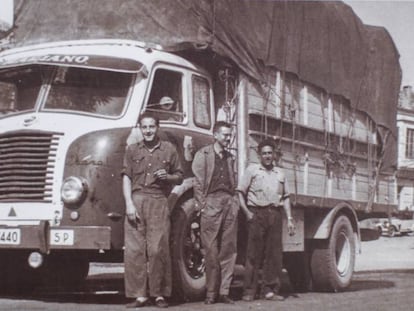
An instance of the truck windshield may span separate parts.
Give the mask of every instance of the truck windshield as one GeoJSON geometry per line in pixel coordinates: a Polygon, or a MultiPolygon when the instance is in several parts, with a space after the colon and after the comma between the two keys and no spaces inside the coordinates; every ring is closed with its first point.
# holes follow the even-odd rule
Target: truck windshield
{"type": "Polygon", "coordinates": [[[71,67],[57,67],[56,71],[53,76],[48,94],[43,109],[48,110],[62,110],[66,111],[88,113],[112,117],[118,116],[122,113],[129,90],[134,74],[121,72],[71,67]]]}
{"type": "Polygon", "coordinates": [[[115,71],[108,71],[101,69],[89,69],[73,67],[61,67],[46,65],[31,65],[9,68],[0,69],[0,118],[15,113],[35,111],[42,85],[51,84],[42,109],[47,110],[56,110],[87,113],[104,116],[113,117],[119,116],[124,109],[126,100],[133,78],[135,74],[115,71]]]}
{"type": "Polygon", "coordinates": [[[30,67],[19,67],[4,69],[0,71],[0,117],[14,113],[26,111],[34,111],[36,103],[43,80],[47,73],[48,69],[46,68],[41,69],[40,65],[30,67]]]}

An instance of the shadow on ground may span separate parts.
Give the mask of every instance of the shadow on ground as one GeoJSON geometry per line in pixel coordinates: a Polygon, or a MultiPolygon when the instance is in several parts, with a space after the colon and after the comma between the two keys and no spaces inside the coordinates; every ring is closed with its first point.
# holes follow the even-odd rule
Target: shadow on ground
{"type": "MultiPolygon", "coordinates": [[[[125,304],[130,301],[124,297],[124,291],[123,274],[102,274],[90,276],[83,285],[73,289],[68,289],[63,287],[51,287],[43,286],[37,287],[29,292],[24,292],[17,288],[9,290],[7,293],[0,293],[0,298],[14,299],[18,300],[25,299],[37,300],[47,302],[71,303],[120,305],[125,304]]],[[[392,270],[390,271],[381,271],[361,272],[355,273],[351,285],[343,292],[360,292],[368,290],[373,290],[386,289],[395,287],[394,279],[396,274],[402,273],[407,274],[414,274],[414,270],[392,270]]],[[[298,297],[301,295],[294,292],[290,285],[287,275],[284,273],[280,294],[286,297],[298,297]]],[[[241,278],[236,278],[230,293],[231,297],[236,300],[240,300],[243,292],[241,278]]],[[[171,305],[176,305],[183,302],[171,301],[171,305]]]]}

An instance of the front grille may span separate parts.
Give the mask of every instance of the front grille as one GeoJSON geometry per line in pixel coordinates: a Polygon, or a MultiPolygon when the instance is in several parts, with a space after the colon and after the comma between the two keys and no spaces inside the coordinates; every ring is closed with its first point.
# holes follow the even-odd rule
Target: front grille
{"type": "Polygon", "coordinates": [[[20,201],[51,202],[52,198],[53,174],[56,158],[57,147],[61,134],[56,133],[34,132],[16,132],[0,135],[0,201],[20,201]]]}

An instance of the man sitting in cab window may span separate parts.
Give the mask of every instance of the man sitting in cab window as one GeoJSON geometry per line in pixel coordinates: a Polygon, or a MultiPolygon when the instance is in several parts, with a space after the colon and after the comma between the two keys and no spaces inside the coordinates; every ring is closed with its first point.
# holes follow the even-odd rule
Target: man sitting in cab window
{"type": "Polygon", "coordinates": [[[162,97],[159,103],[161,110],[168,111],[174,111],[173,109],[175,105],[174,106],[174,101],[171,97],[165,96],[163,97],[162,97]]]}
{"type": "Polygon", "coordinates": [[[147,109],[149,113],[156,113],[157,117],[161,120],[166,121],[176,121],[181,122],[183,119],[183,114],[181,111],[177,111],[177,109],[178,103],[168,96],[163,96],[159,101],[158,103],[153,104],[149,105],[147,109]]]}

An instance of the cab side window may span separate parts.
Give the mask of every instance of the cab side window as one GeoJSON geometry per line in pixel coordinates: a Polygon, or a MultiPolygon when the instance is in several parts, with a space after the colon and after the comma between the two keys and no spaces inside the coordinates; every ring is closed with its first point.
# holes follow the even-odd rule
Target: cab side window
{"type": "Polygon", "coordinates": [[[193,103],[194,121],[196,125],[203,128],[210,129],[212,121],[211,119],[210,96],[210,89],[208,80],[199,76],[194,75],[192,79],[192,83],[193,103]]]}
{"type": "Polygon", "coordinates": [[[182,81],[183,76],[182,73],[165,69],[157,69],[155,72],[151,90],[146,110],[149,114],[153,114],[158,117],[160,121],[183,122],[184,118],[183,104],[182,81]]]}

